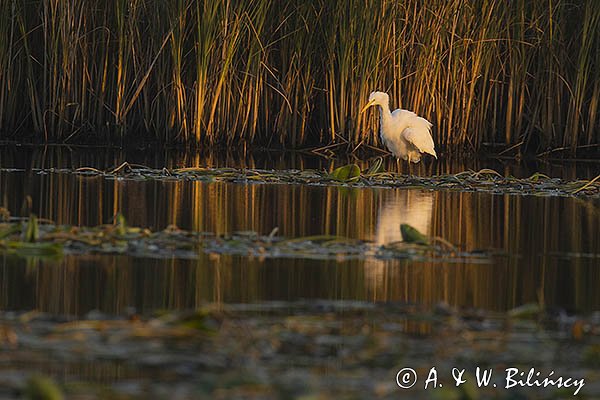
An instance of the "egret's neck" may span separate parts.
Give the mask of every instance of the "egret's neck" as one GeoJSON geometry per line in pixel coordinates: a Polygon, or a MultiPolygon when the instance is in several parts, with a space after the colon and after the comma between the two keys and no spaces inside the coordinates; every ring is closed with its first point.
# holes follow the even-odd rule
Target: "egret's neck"
{"type": "Polygon", "coordinates": [[[391,112],[389,107],[389,103],[379,104],[380,111],[381,123],[383,125],[387,123],[391,118],[391,112]]]}

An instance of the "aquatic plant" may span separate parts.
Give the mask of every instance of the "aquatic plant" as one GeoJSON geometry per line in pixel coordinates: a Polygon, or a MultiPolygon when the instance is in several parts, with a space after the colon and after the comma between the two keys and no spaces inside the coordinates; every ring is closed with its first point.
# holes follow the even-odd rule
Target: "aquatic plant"
{"type": "Polygon", "coordinates": [[[233,232],[229,234],[219,235],[207,232],[185,231],[171,225],[164,230],[153,232],[147,229],[128,226],[123,216],[118,214],[114,224],[91,227],[59,226],[52,224],[44,224],[40,229],[34,242],[28,242],[32,224],[37,226],[37,218],[31,217],[23,220],[25,227],[18,222],[0,223],[0,254],[5,253],[25,257],[37,257],[56,258],[62,256],[63,252],[70,254],[124,254],[141,257],[160,258],[197,258],[200,253],[217,255],[225,254],[265,258],[302,258],[327,260],[362,259],[376,258],[381,259],[393,259],[397,258],[453,262],[457,260],[461,262],[489,262],[490,253],[471,253],[460,250],[439,238],[443,245],[432,244],[424,235],[407,225],[399,226],[405,236],[404,242],[391,243],[381,246],[371,242],[334,235],[317,235],[302,237],[288,238],[277,236],[277,227],[268,235],[260,235],[256,232],[233,232]],[[26,232],[25,239],[20,235],[22,230],[26,232]],[[404,234],[408,230],[411,234],[404,234]]]}
{"type": "Polygon", "coordinates": [[[19,139],[32,133],[36,139],[48,141],[127,140],[138,138],[199,146],[206,143],[246,143],[294,146],[335,143],[377,145],[376,118],[358,115],[372,87],[388,91],[398,106],[412,109],[433,122],[437,146],[478,150],[485,144],[500,145],[517,152],[528,149],[544,153],[550,148],[571,151],[598,146],[600,86],[600,9],[594,0],[507,3],[499,0],[405,1],[376,0],[368,3],[360,0],[281,1],[273,2],[262,0],[232,1],[179,0],[170,2],[129,0],[40,0],[25,2],[10,0],[0,3],[0,138],[19,139]]]}
{"type": "MultiPolygon", "coordinates": [[[[518,178],[511,176],[504,176],[493,169],[469,170],[458,173],[428,176],[418,176],[382,171],[381,159],[376,159],[366,171],[362,171],[358,165],[354,164],[338,167],[332,171],[307,169],[303,170],[271,170],[252,168],[237,169],[233,168],[224,168],[194,167],[153,169],[142,165],[123,163],[117,167],[105,171],[90,167],[83,167],[75,169],[31,169],[35,173],[64,174],[75,174],[83,176],[96,176],[108,179],[183,181],[190,181],[277,184],[297,184],[329,186],[392,188],[435,190],[473,191],[503,194],[545,196],[560,196],[594,198],[600,198],[600,176],[588,180],[582,179],[571,181],[550,177],[540,173],[536,173],[526,178],[518,178]]],[[[12,168],[8,169],[0,168],[0,171],[16,172],[21,170],[12,168]]]]}
{"type": "Polygon", "coordinates": [[[359,187],[415,188],[435,190],[481,191],[502,194],[549,196],[574,196],[595,198],[600,197],[600,176],[587,180],[566,181],[537,173],[523,179],[502,175],[493,169],[483,169],[479,171],[465,171],[454,174],[427,176],[419,176],[405,175],[393,172],[385,172],[381,170],[381,159],[376,159],[365,173],[355,163],[337,168],[331,173],[317,170],[275,170],[191,167],[172,169],[153,169],[139,165],[133,165],[125,162],[116,168],[106,171],[85,167],[74,170],[65,169],[35,170],[39,172],[58,173],[70,173],[103,176],[109,178],[117,176],[123,179],[143,180],[147,179],[170,180],[188,180],[246,183],[277,183],[319,185],[339,185],[359,187]]]}

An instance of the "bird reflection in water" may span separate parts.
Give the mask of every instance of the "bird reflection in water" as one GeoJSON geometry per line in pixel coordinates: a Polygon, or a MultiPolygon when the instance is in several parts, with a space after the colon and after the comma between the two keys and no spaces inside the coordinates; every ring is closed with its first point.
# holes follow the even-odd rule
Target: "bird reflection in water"
{"type": "MultiPolygon", "coordinates": [[[[381,192],[381,197],[376,226],[372,239],[377,245],[384,245],[403,240],[400,230],[400,224],[408,224],[427,235],[432,235],[434,193],[415,190],[386,190],[381,192]]],[[[365,283],[374,300],[393,300],[388,298],[390,290],[389,286],[390,266],[397,264],[393,262],[371,259],[365,262],[365,283]]],[[[400,281],[394,280],[394,285],[408,285],[407,278],[400,281]]]]}

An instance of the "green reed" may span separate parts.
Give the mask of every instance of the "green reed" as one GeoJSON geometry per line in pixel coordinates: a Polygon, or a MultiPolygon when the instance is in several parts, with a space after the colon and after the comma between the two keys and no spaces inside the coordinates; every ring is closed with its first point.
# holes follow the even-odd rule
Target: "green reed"
{"type": "Polygon", "coordinates": [[[434,122],[434,137],[439,146],[477,150],[484,144],[515,145],[518,151],[562,147],[569,149],[598,144],[600,85],[600,7],[595,0],[562,1],[432,0],[425,4],[417,0],[237,1],[177,0],[172,2],[129,0],[37,0],[26,2],[7,0],[0,4],[0,137],[18,139],[28,136],[48,141],[126,140],[132,136],[191,145],[248,143],[295,147],[336,142],[378,144],[376,112],[358,115],[371,90],[388,90],[394,107],[410,108],[434,122]]]}

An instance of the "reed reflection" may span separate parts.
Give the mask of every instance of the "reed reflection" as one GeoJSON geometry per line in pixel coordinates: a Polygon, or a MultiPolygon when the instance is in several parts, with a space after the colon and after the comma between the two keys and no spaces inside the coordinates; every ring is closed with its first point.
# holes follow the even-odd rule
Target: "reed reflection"
{"type": "MultiPolygon", "coordinates": [[[[454,305],[504,310],[526,302],[538,301],[538,292],[548,305],[587,310],[600,308],[598,256],[600,252],[600,206],[598,202],[568,198],[550,198],[458,192],[387,189],[367,189],[289,185],[239,184],[169,181],[122,181],[60,173],[42,174],[29,170],[17,172],[0,172],[0,204],[17,214],[26,195],[33,198],[33,212],[56,223],[92,226],[111,222],[115,213],[122,212],[130,225],[162,229],[172,224],[183,228],[220,234],[250,230],[266,235],[278,226],[280,235],[288,237],[328,234],[375,241],[381,245],[401,239],[399,225],[407,223],[432,236],[439,236],[467,250],[494,250],[498,255],[487,265],[455,263],[420,263],[407,260],[321,261],[298,259],[252,259],[245,257],[201,255],[198,260],[146,259],[117,256],[69,256],[58,263],[0,257],[0,309],[37,309],[59,313],[80,314],[95,308],[118,314],[130,306],[142,311],[164,308],[195,308],[206,302],[224,303],[324,298],[378,301],[401,301],[430,304],[443,300],[454,305]]],[[[180,162],[201,163],[195,157],[180,162]]]]}
{"type": "MultiPolygon", "coordinates": [[[[186,151],[170,148],[113,148],[101,147],[4,145],[0,144],[0,168],[68,168],[91,167],[103,170],[112,169],[125,162],[144,165],[151,168],[210,167],[256,168],[261,169],[318,169],[331,171],[336,167],[350,163],[357,163],[361,169],[367,169],[379,154],[356,154],[341,152],[334,157],[326,157],[310,151],[295,152],[273,151],[245,151],[228,148],[220,151],[186,151]]],[[[487,159],[448,154],[444,154],[440,159],[434,162],[423,162],[411,166],[410,171],[407,164],[401,164],[399,172],[425,176],[436,174],[453,174],[468,170],[493,169],[504,175],[510,175],[521,178],[528,177],[537,172],[551,176],[569,180],[580,179],[591,179],[600,174],[600,162],[561,160],[524,160],[519,162],[498,158],[487,159]]],[[[383,157],[384,169],[388,171],[397,171],[396,160],[392,157],[383,157]]]]}

